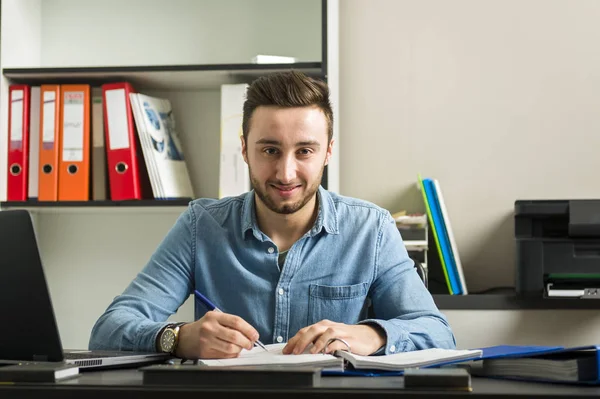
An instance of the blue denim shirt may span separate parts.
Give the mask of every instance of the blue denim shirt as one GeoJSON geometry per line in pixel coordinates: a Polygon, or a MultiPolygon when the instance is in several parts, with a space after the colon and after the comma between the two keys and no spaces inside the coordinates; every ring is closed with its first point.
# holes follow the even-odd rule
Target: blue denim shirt
{"type": "MultiPolygon", "coordinates": [[[[318,193],[319,212],[314,226],[289,249],[282,270],[278,265],[278,247],[257,226],[253,191],[239,196],[222,199],[198,199],[191,202],[154,253],[148,263],[120,296],[116,297],[94,326],[89,343],[90,349],[109,349],[153,351],[159,330],[197,288],[223,311],[240,316],[256,328],[263,343],[286,342],[302,328],[325,319],[348,324],[376,323],[387,333],[387,344],[378,353],[389,354],[433,347],[455,348],[455,338],[444,315],[439,311],[416,271],[390,213],[368,202],[335,194],[320,187],[318,193]],[[374,318],[367,318],[369,304],[374,318]]],[[[206,311],[202,304],[195,303],[195,319],[202,317],[206,311]]]]}

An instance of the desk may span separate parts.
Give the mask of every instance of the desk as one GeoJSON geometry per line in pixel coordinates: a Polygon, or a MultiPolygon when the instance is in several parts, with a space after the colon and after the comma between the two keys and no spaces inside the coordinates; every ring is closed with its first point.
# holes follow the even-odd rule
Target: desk
{"type": "Polygon", "coordinates": [[[142,373],[135,369],[122,370],[90,371],[83,372],[78,378],[61,382],[56,384],[0,385],[0,399],[23,398],[90,398],[115,399],[124,398],[129,399],[142,398],[147,399],[150,393],[152,397],[181,398],[183,393],[199,398],[228,398],[234,396],[248,398],[251,393],[259,394],[261,398],[290,399],[303,397],[337,399],[353,398],[360,399],[389,397],[396,395],[405,398],[419,398],[423,397],[448,398],[466,397],[477,398],[524,398],[539,397],[566,398],[600,396],[600,387],[585,387],[510,381],[479,378],[473,377],[473,392],[439,391],[413,391],[403,390],[403,377],[343,377],[331,376],[323,377],[320,386],[314,388],[274,389],[247,389],[227,387],[217,388],[202,387],[156,386],[143,385],[142,373]]]}

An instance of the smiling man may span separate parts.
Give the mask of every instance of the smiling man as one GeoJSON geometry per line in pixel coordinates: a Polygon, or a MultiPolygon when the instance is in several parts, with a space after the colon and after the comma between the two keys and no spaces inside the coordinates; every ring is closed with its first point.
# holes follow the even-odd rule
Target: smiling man
{"type": "Polygon", "coordinates": [[[418,275],[389,212],[371,203],[329,192],[320,185],[324,169],[333,154],[333,116],[326,84],[294,71],[261,76],[249,87],[244,105],[242,151],[249,168],[253,190],[237,197],[194,200],[180,217],[143,269],[122,294],[115,299],[93,327],[89,348],[170,352],[182,358],[225,358],[238,356],[242,349],[250,349],[259,339],[264,343],[286,343],[282,351],[287,354],[351,348],[357,355],[386,354],[434,347],[455,348],[455,339],[446,319],[439,311],[418,275]],[[221,311],[209,311],[199,302],[195,308],[195,321],[174,324],[166,321],[196,290],[209,298],[221,311]]]}

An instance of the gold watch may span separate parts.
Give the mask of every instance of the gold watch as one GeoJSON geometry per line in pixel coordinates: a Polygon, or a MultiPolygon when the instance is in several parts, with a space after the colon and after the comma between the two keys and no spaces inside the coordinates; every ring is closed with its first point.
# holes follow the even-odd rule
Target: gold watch
{"type": "Polygon", "coordinates": [[[179,339],[179,332],[182,325],[187,323],[175,323],[167,325],[160,333],[157,346],[159,351],[161,352],[174,354],[177,348],[178,343],[179,339]]]}

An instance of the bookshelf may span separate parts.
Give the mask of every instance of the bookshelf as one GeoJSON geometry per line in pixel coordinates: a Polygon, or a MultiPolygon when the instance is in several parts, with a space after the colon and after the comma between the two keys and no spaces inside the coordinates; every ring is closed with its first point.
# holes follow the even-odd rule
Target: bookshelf
{"type": "MultiPolygon", "coordinates": [[[[0,209],[28,209],[33,215],[41,253],[64,347],[86,347],[91,326],[110,302],[141,269],[187,204],[187,200],[168,201],[39,203],[6,201],[8,88],[11,83],[89,83],[96,87],[105,82],[129,80],[138,92],[169,99],[173,107],[195,196],[214,198],[218,196],[220,131],[220,85],[227,83],[249,83],[264,73],[295,68],[311,76],[325,78],[330,86],[335,120],[339,120],[338,0],[101,0],[3,0],[1,4],[0,61],[0,209]],[[258,54],[293,56],[299,61],[294,64],[252,64],[252,58],[258,54]]],[[[330,190],[339,192],[339,159],[336,153],[327,168],[323,183],[330,190]]],[[[193,318],[193,302],[187,301],[172,320],[188,320],[193,318]]],[[[337,152],[339,148],[339,129],[337,123],[333,129],[337,152]]]]}

